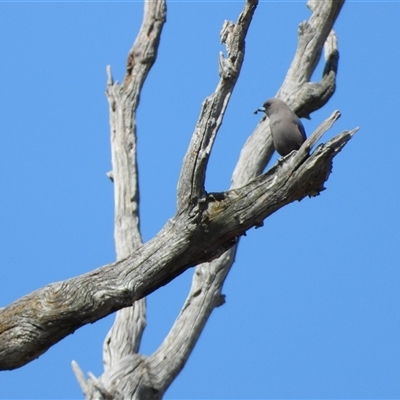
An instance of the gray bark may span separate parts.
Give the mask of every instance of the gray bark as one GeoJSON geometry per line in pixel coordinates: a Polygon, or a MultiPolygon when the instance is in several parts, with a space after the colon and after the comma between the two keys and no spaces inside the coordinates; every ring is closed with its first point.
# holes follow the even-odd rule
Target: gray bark
{"type": "MultiPolygon", "coordinates": [[[[17,368],[36,358],[57,342],[80,327],[117,311],[115,322],[103,343],[104,373],[96,379],[90,372],[87,381],[76,362],[73,367],[86,399],[113,398],[160,399],[182,369],[214,308],[223,304],[222,286],[233,262],[239,239],[249,228],[262,226],[264,219],[288,203],[321,193],[330,173],[333,159],[357,130],[343,132],[317,148],[308,156],[315,143],[341,114],[336,111],[314,132],[298,152],[291,153],[268,171],[262,174],[273,153],[267,118],[262,119],[244,146],[233,174],[231,190],[219,193],[207,193],[204,188],[205,174],[210,153],[244,60],[246,34],[257,5],[257,0],[247,0],[236,23],[226,21],[221,32],[221,41],[226,47],[226,58],[220,53],[219,66],[220,79],[213,94],[205,99],[188,149],[184,158],[178,186],[176,214],[151,241],[143,245],[139,225],[139,195],[136,159],[136,115],[141,89],[148,73],[156,58],[162,28],[166,18],[165,0],[152,1],[146,2],[143,23],[135,42],[129,53],[125,78],[121,85],[114,82],[108,67],[107,95],[110,115],[112,159],[112,171],[108,174],[114,183],[115,199],[115,238],[117,261],[81,276],[46,286],[18,300],[0,311],[0,369],[17,368]],[[172,328],[159,348],[149,356],[139,355],[138,350],[146,321],[145,296],[195,265],[190,292],[172,328]]],[[[298,48],[285,79],[276,96],[287,102],[299,116],[307,117],[326,103],[334,92],[339,58],[336,36],[332,28],[344,1],[308,1],[312,14],[309,20],[300,24],[298,48]],[[309,82],[321,55],[325,45],[325,67],[320,82],[309,82]]]]}

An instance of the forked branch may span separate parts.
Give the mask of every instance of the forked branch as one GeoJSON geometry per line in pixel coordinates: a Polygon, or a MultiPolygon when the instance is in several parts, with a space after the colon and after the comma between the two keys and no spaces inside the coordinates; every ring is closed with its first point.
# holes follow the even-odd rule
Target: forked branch
{"type": "MultiPolygon", "coordinates": [[[[38,357],[51,346],[78,328],[124,308],[117,316],[116,323],[105,341],[105,373],[97,379],[91,374],[86,382],[76,362],[73,369],[87,398],[160,398],[186,362],[213,309],[223,303],[222,286],[233,262],[238,241],[251,227],[262,225],[264,219],[290,202],[319,194],[331,171],[332,160],[357,130],[345,131],[318,147],[308,156],[309,151],[340,115],[336,111],[310,137],[299,151],[290,154],[267,172],[262,174],[273,152],[267,118],[263,118],[244,146],[233,175],[231,190],[219,193],[206,193],[204,186],[205,174],[211,150],[244,59],[245,37],[257,4],[257,0],[247,0],[236,23],[225,22],[220,38],[226,47],[226,57],[219,55],[219,82],[214,93],[205,100],[188,150],[184,159],[178,187],[177,213],[151,241],[142,246],[139,225],[139,197],[136,162],[136,111],[143,82],[155,60],[166,13],[164,0],[145,2],[145,17],[139,34],[129,53],[125,77],[121,85],[113,81],[110,69],[108,73],[107,96],[109,100],[116,215],[115,230],[117,262],[72,279],[49,285],[18,300],[0,311],[0,370],[17,368],[38,357]],[[196,264],[192,287],[185,303],[172,329],[160,347],[149,358],[137,354],[145,323],[145,306],[142,298],[196,264]]],[[[334,92],[339,58],[336,36],[332,28],[344,1],[308,1],[312,16],[299,27],[299,45],[290,69],[277,95],[284,100],[301,116],[306,117],[326,103],[334,92]],[[320,82],[309,82],[319,60],[325,42],[325,67],[320,82]]]]}

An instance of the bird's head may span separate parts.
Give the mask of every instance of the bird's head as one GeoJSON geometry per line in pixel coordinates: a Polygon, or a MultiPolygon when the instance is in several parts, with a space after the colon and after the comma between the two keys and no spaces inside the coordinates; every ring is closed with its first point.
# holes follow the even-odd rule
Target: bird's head
{"type": "Polygon", "coordinates": [[[282,102],[282,101],[276,98],[271,98],[264,102],[263,107],[262,107],[254,111],[254,114],[257,114],[259,112],[264,112],[269,118],[271,114],[277,107],[278,107],[280,102],[282,102]]]}

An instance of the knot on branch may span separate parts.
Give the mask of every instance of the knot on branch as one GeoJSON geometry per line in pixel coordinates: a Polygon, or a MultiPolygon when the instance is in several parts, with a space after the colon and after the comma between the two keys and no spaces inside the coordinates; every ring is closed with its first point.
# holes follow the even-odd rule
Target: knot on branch
{"type": "Polygon", "coordinates": [[[215,307],[217,308],[225,304],[226,300],[226,296],[223,294],[219,295],[215,300],[215,307]]]}
{"type": "Polygon", "coordinates": [[[314,30],[313,28],[308,21],[304,21],[300,23],[298,29],[298,34],[299,38],[303,37],[307,35],[312,35],[314,34],[314,30]]]}
{"type": "Polygon", "coordinates": [[[236,69],[230,60],[224,57],[222,52],[220,52],[219,55],[219,75],[222,79],[226,80],[231,79],[237,76],[237,71],[236,69]]]}
{"type": "Polygon", "coordinates": [[[235,29],[235,25],[233,22],[225,20],[222,28],[220,34],[220,40],[222,44],[225,44],[227,52],[228,57],[226,59],[221,51],[219,54],[219,76],[225,80],[237,77],[238,72],[231,58],[231,53],[233,41],[235,37],[234,31],[235,29]]]}
{"type": "Polygon", "coordinates": [[[231,41],[233,36],[232,36],[234,31],[235,25],[232,21],[229,21],[225,20],[222,27],[220,34],[220,40],[221,44],[225,44],[228,50],[231,48],[231,41]]]}

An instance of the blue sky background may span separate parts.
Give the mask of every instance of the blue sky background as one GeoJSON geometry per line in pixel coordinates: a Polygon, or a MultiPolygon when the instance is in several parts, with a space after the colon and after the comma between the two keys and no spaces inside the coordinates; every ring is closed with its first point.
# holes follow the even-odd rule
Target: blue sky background
{"type": "MultiPolygon", "coordinates": [[[[167,399],[312,398],[400,398],[400,284],[399,137],[398,128],[400,81],[400,4],[396,2],[346,2],[335,27],[339,38],[340,62],[336,93],[329,103],[304,123],[308,134],[337,108],[343,116],[324,137],[324,141],[345,129],[362,128],[334,160],[333,172],[321,196],[287,206],[265,221],[263,229],[252,230],[241,241],[236,263],[225,284],[226,304],[215,310],[185,368],[166,394],[167,399]]],[[[112,185],[105,175],[110,168],[108,108],[105,96],[106,64],[111,64],[115,80],[122,80],[127,54],[141,23],[142,2],[1,2],[0,7],[0,126],[1,134],[0,157],[0,307],[48,283],[72,277],[114,261],[112,185]]],[[[171,2],[157,62],[145,84],[138,113],[138,136],[141,195],[141,225],[145,241],[153,237],[175,211],[176,186],[181,164],[204,98],[214,90],[218,77],[219,32],[224,19],[236,20],[243,2],[171,2]]],[[[260,3],[248,35],[245,62],[216,143],[207,173],[207,191],[227,190],[241,147],[260,119],[252,111],[277,92],[296,49],[298,24],[310,16],[304,2],[264,2],[260,3]]],[[[0,399],[68,399],[83,398],[69,364],[75,359],[85,372],[102,373],[102,342],[115,317],[111,316],[83,328],[56,345],[38,359],[17,370],[0,372],[0,399]]],[[[192,271],[186,273],[148,298],[148,322],[141,353],[150,354],[161,342],[177,314],[189,288],[192,271]]],[[[320,79],[320,67],[314,79],[320,79]]]]}

